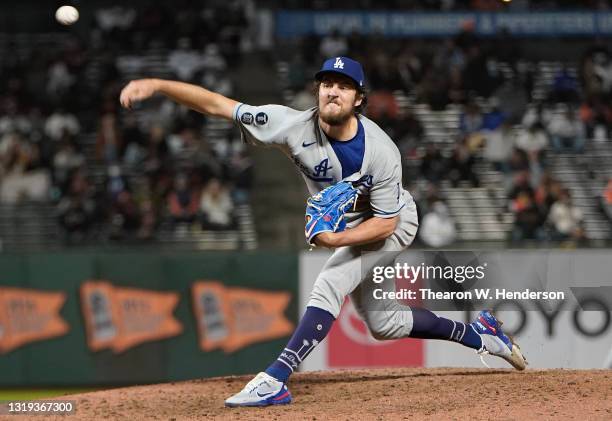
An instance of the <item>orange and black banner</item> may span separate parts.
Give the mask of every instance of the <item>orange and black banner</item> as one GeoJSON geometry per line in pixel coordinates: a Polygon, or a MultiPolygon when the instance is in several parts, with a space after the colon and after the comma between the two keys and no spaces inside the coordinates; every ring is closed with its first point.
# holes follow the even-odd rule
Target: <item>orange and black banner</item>
{"type": "Polygon", "coordinates": [[[285,291],[277,292],[270,292],[244,288],[232,287],[226,287],[218,281],[197,281],[192,286],[192,299],[199,337],[200,348],[205,351],[216,349],[221,349],[228,353],[234,352],[251,344],[287,336],[293,331],[293,324],[285,317],[284,313],[291,299],[291,294],[285,291]]]}
{"type": "Polygon", "coordinates": [[[39,341],[64,335],[69,331],[69,327],[59,314],[66,300],[66,294],[62,292],[56,292],[7,287],[0,287],[0,353],[4,354],[31,342],[39,341]]]}
{"type": "Polygon", "coordinates": [[[180,334],[183,328],[180,322],[174,318],[173,312],[179,302],[179,292],[164,292],[132,288],[118,287],[107,281],[101,280],[88,281],[81,285],[80,294],[87,335],[88,347],[93,351],[98,351],[104,349],[111,349],[116,353],[120,353],[140,344],[147,342],[169,338],[180,334]]]}

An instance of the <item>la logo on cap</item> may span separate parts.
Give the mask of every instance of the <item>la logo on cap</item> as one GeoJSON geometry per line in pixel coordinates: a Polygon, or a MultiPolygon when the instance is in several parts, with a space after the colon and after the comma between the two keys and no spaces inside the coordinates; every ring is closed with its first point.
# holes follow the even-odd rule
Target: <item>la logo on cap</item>
{"type": "Polygon", "coordinates": [[[344,63],[341,59],[340,57],[337,57],[335,62],[333,66],[335,68],[344,69],[344,63]]]}

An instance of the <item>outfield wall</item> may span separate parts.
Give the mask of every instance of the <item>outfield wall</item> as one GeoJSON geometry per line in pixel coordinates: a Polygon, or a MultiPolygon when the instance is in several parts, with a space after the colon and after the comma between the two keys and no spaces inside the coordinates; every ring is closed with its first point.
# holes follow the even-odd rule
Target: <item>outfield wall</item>
{"type": "MultiPolygon", "coordinates": [[[[267,366],[285,344],[305,306],[313,284],[330,252],[316,250],[299,254],[271,252],[237,253],[103,253],[7,254],[0,257],[0,386],[74,386],[149,383],[255,372],[267,366]]],[[[533,368],[600,368],[612,366],[612,301],[609,275],[612,271],[612,252],[608,250],[580,250],[576,251],[522,251],[533,262],[547,261],[547,271],[542,284],[553,290],[557,281],[563,280],[574,291],[586,288],[599,304],[597,311],[586,311],[570,299],[534,308],[522,302],[503,303],[499,310],[507,331],[515,334],[533,368]]],[[[415,340],[375,341],[348,301],[328,338],[317,347],[302,366],[306,370],[357,367],[418,366],[480,366],[480,361],[472,350],[448,342],[415,340]]],[[[472,321],[474,311],[436,311],[457,320],[472,321]]],[[[516,280],[524,278],[525,268],[516,263],[516,280]]],[[[488,358],[492,367],[503,367],[504,363],[488,358]]],[[[516,252],[500,251],[502,260],[516,252]]]]}
{"type": "Polygon", "coordinates": [[[286,341],[293,328],[297,314],[297,255],[288,253],[212,253],[172,254],[127,252],[112,254],[104,253],[20,254],[0,255],[0,386],[129,384],[167,381],[252,372],[258,367],[265,366],[286,341]]]}

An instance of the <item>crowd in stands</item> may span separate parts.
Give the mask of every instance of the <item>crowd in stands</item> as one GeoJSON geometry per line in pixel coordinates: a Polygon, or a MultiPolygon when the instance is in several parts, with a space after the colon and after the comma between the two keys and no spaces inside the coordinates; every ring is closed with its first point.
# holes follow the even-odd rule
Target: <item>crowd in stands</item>
{"type": "MultiPolygon", "coordinates": [[[[143,52],[153,49],[166,52],[164,66],[176,79],[201,85],[230,97],[236,93],[228,71],[240,64],[240,52],[249,41],[248,28],[255,15],[252,1],[208,1],[205,6],[188,0],[177,0],[176,4],[153,2],[143,10],[121,3],[97,11],[87,39],[65,38],[54,49],[29,51],[25,54],[6,54],[0,66],[0,204],[10,205],[31,201],[55,205],[57,219],[69,243],[106,239],[118,241],[154,238],[162,225],[177,229],[219,230],[236,228],[235,207],[248,201],[253,176],[252,164],[236,131],[228,131],[220,142],[208,142],[207,119],[160,97],[147,103],[146,112],[122,112],[116,98],[125,81],[124,68],[147,74],[143,52]]],[[[368,78],[368,116],[376,120],[397,143],[404,158],[419,160],[419,177],[427,181],[424,191],[416,191],[422,216],[421,240],[434,247],[450,245],[458,234],[439,188],[445,179],[454,187],[483,185],[474,166],[482,161],[503,174],[508,209],[515,216],[511,240],[584,239],[583,214],[572,203],[570,191],[547,172],[550,153],[582,154],[587,140],[602,141],[610,138],[612,126],[612,58],[605,42],[598,39],[581,59],[577,73],[561,67],[547,90],[545,98],[533,98],[537,69],[523,59],[521,45],[504,29],[495,37],[482,39],[475,35],[473,23],[467,21],[457,36],[437,41],[398,40],[334,31],[323,38],[307,37],[299,41],[289,60],[288,87],[294,94],[290,105],[301,110],[314,106],[311,77],[324,58],[346,54],[364,63],[368,78]],[[461,108],[459,135],[448,151],[433,143],[423,146],[425,127],[411,108],[398,104],[398,90],[417,104],[427,104],[432,111],[461,108]]],[[[532,9],[570,8],[578,2],[561,0],[540,2],[517,0],[511,2],[458,0],[353,2],[347,7],[343,1],[329,2],[315,1],[314,8],[356,7],[433,10],[493,10],[500,7],[532,9]]],[[[610,214],[610,183],[601,198],[602,209],[610,214]]],[[[579,6],[604,9],[609,2],[592,0],[579,6]]],[[[309,1],[285,0],[282,7],[299,8],[309,1]]]]}
{"type": "Polygon", "coordinates": [[[233,88],[226,74],[228,64],[240,60],[239,48],[246,14],[242,2],[209,2],[203,7],[187,0],[184,8],[164,9],[163,2],[142,10],[120,5],[98,10],[95,15],[96,27],[89,33],[90,39],[62,38],[53,49],[41,50],[34,45],[25,55],[6,54],[0,66],[0,205],[15,205],[28,202],[47,203],[54,207],[66,243],[79,244],[89,241],[135,241],[153,239],[162,225],[179,230],[224,230],[237,228],[236,206],[248,202],[252,180],[251,161],[239,139],[239,133],[231,128],[221,132],[222,138],[212,145],[204,137],[208,121],[200,115],[161,98],[154,99],[145,113],[121,111],[117,95],[126,81],[120,70],[124,56],[140,57],[152,45],[168,50],[166,66],[176,79],[205,85],[211,89],[230,95],[233,88]],[[92,66],[98,76],[89,84],[92,66]]]}

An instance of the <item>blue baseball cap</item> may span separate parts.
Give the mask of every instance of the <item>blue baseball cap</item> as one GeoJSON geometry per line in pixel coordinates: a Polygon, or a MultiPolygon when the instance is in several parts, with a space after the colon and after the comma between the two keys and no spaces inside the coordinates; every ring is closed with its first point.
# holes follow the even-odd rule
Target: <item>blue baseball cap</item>
{"type": "Polygon", "coordinates": [[[357,85],[358,87],[363,88],[365,83],[364,71],[360,63],[347,57],[340,56],[342,57],[337,57],[331,58],[325,61],[320,71],[315,74],[315,79],[320,80],[325,73],[338,73],[346,76],[353,80],[357,85]]]}

